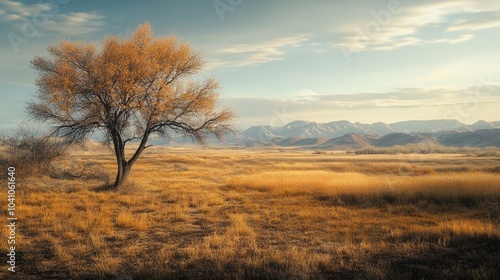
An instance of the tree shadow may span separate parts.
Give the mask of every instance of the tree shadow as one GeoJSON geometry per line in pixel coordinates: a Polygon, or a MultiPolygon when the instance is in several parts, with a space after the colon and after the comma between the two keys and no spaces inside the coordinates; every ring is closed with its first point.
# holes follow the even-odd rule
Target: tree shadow
{"type": "Polygon", "coordinates": [[[104,185],[98,186],[94,188],[91,189],[95,192],[101,193],[102,192],[116,192],[117,190],[112,183],[105,183],[104,185]]]}
{"type": "Polygon", "coordinates": [[[115,183],[107,182],[104,185],[98,186],[92,189],[95,192],[101,193],[103,192],[107,192],[118,193],[126,195],[131,195],[139,193],[143,191],[138,184],[137,185],[134,181],[128,180],[126,182],[122,183],[119,187],[115,187],[114,184],[115,183]]]}

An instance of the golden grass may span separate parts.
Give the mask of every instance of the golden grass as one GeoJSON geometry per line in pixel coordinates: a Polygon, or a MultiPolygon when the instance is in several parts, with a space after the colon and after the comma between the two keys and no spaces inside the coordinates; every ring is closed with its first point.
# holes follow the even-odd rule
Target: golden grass
{"type": "MultiPolygon", "coordinates": [[[[465,155],[379,155],[313,154],[309,151],[221,150],[153,147],[145,153],[133,169],[126,187],[117,191],[103,191],[104,180],[90,176],[80,179],[42,177],[27,179],[18,174],[19,186],[17,197],[20,226],[18,236],[19,250],[23,255],[18,276],[25,279],[49,278],[72,279],[175,279],[180,278],[201,279],[392,279],[396,277],[424,279],[494,279],[500,277],[500,174],[492,171],[500,165],[499,157],[472,157],[465,155]]],[[[73,151],[73,157],[98,163],[111,177],[114,172],[113,158],[102,151],[87,151],[73,151]]],[[[5,240],[9,232],[4,228],[0,233],[0,240],[5,240]]],[[[8,277],[4,263],[0,277],[8,277]]],[[[0,193],[0,199],[5,200],[5,193],[0,193]]],[[[7,254],[3,246],[0,253],[7,254]]]]}
{"type": "Polygon", "coordinates": [[[439,229],[443,232],[448,232],[456,236],[465,236],[469,237],[482,236],[486,236],[490,238],[500,238],[500,225],[496,223],[489,222],[485,222],[480,220],[468,219],[470,220],[454,220],[442,222],[438,224],[439,229]]]}
{"type": "Polygon", "coordinates": [[[481,196],[500,195],[500,174],[486,173],[485,172],[432,174],[423,176],[369,175],[351,172],[339,173],[318,170],[320,171],[270,171],[253,174],[238,175],[228,178],[227,185],[237,188],[245,188],[271,192],[280,195],[286,194],[295,195],[312,194],[319,195],[340,195],[344,194],[361,195],[376,195],[389,193],[395,195],[402,195],[419,194],[440,197],[471,196],[481,196]]]}
{"type": "Polygon", "coordinates": [[[114,256],[108,251],[100,251],[97,256],[92,257],[93,263],[94,261],[93,267],[97,274],[99,278],[103,278],[116,275],[120,267],[122,261],[120,257],[114,256]]]}
{"type": "Polygon", "coordinates": [[[116,219],[116,224],[123,227],[127,228],[136,229],[142,231],[147,230],[148,228],[149,220],[146,214],[133,214],[131,211],[127,210],[121,210],[116,219]]]}

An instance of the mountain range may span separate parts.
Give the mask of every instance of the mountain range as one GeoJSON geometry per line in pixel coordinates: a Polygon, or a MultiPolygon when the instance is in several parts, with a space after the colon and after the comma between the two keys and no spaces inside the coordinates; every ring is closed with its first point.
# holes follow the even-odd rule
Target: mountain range
{"type": "Polygon", "coordinates": [[[233,136],[230,142],[235,143],[240,146],[252,147],[256,146],[271,147],[296,147],[320,149],[333,149],[360,148],[368,146],[383,147],[391,147],[396,145],[417,144],[438,144],[446,146],[462,147],[466,146],[479,147],[495,146],[500,148],[500,121],[492,122],[481,121],[468,125],[455,120],[430,120],[428,121],[407,121],[388,124],[380,122],[371,124],[353,123],[346,121],[337,121],[326,123],[320,123],[304,121],[295,121],[279,127],[263,126],[253,126],[233,136]]]}
{"type": "MultiPolygon", "coordinates": [[[[481,121],[469,125],[456,120],[429,120],[407,121],[392,123],[377,122],[372,124],[354,123],[343,120],[324,123],[305,121],[294,121],[279,127],[265,125],[253,126],[247,129],[227,134],[223,143],[209,139],[209,143],[213,145],[254,147],[295,147],[311,149],[347,149],[360,148],[368,146],[383,147],[391,147],[396,145],[417,144],[438,144],[446,146],[461,147],[468,146],[475,147],[500,146],[500,121],[489,122],[481,121]]],[[[189,139],[178,137],[169,139],[168,144],[187,144],[192,143],[189,139]]],[[[167,144],[159,139],[152,144],[159,145],[167,144]]]]}
{"type": "Polygon", "coordinates": [[[253,126],[241,132],[241,136],[248,140],[266,140],[278,137],[325,138],[330,138],[339,137],[349,133],[365,135],[370,135],[370,134],[383,136],[392,133],[422,133],[426,132],[433,133],[445,131],[469,132],[481,129],[493,129],[500,128],[500,121],[493,122],[479,121],[471,125],[464,124],[456,120],[439,120],[417,121],[408,121],[392,123],[390,124],[379,122],[371,124],[353,123],[345,121],[337,121],[326,123],[320,123],[304,121],[294,121],[280,127],[262,126],[253,126]]]}

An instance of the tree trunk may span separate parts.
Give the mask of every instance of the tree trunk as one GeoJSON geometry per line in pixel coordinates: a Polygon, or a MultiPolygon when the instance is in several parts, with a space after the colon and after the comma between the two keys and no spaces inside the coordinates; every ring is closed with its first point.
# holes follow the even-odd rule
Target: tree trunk
{"type": "Polygon", "coordinates": [[[113,188],[117,188],[123,184],[126,181],[131,169],[131,165],[127,164],[128,163],[124,160],[119,162],[122,162],[118,164],[118,169],[117,174],[113,188]]]}
{"type": "Polygon", "coordinates": [[[117,163],[118,167],[117,174],[113,188],[117,188],[123,184],[126,181],[132,167],[142,152],[146,147],[146,143],[148,139],[149,133],[145,133],[138,148],[135,152],[131,159],[127,162],[125,155],[125,142],[123,142],[121,136],[116,130],[112,131],[112,136],[117,163]]]}
{"type": "Polygon", "coordinates": [[[124,144],[119,134],[116,130],[112,132],[112,136],[116,159],[117,161],[117,168],[118,166],[117,174],[113,188],[117,188],[125,182],[127,178],[131,168],[131,164],[128,163],[125,156],[124,144]]]}

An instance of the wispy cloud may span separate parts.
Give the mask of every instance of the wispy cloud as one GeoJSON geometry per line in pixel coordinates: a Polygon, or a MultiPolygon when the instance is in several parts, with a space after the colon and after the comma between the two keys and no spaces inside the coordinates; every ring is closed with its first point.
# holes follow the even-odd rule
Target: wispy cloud
{"type": "Polygon", "coordinates": [[[294,120],[329,121],[344,119],[355,121],[371,122],[388,120],[393,121],[409,119],[454,118],[465,121],[475,113],[480,118],[486,118],[480,108],[491,106],[497,106],[500,102],[500,85],[484,85],[461,90],[442,88],[429,89],[415,88],[400,89],[389,92],[378,92],[343,94],[321,94],[308,90],[301,90],[295,98],[282,99],[247,97],[241,98],[227,98],[222,101],[235,110],[240,118],[240,123],[248,125],[262,124],[281,125],[294,120]]]}
{"type": "Polygon", "coordinates": [[[97,31],[100,28],[105,25],[105,20],[104,16],[97,12],[75,12],[65,14],[61,13],[61,8],[59,3],[55,1],[45,3],[33,4],[24,4],[19,2],[8,0],[0,2],[0,15],[3,15],[0,20],[12,26],[13,30],[21,31],[28,24],[35,29],[38,35],[45,33],[54,33],[69,36],[81,35],[97,31]]]}
{"type": "Polygon", "coordinates": [[[345,25],[339,32],[346,34],[341,42],[334,46],[347,49],[352,52],[369,51],[380,51],[391,50],[407,46],[435,44],[455,44],[465,42],[474,38],[474,31],[482,29],[500,27],[500,3],[485,1],[462,0],[458,1],[445,0],[439,1],[413,3],[403,2],[398,13],[391,13],[387,10],[369,13],[366,19],[356,21],[351,23],[351,32],[347,33],[345,25]]]}
{"type": "Polygon", "coordinates": [[[244,44],[237,44],[223,48],[218,51],[218,58],[214,59],[208,63],[207,68],[210,69],[222,67],[240,67],[261,64],[284,59],[287,52],[285,49],[289,47],[298,47],[310,37],[310,34],[295,35],[297,36],[284,37],[258,43],[244,44]]]}
{"type": "MultiPolygon", "coordinates": [[[[35,4],[25,5],[19,2],[7,0],[1,2],[4,8],[2,9],[5,13],[22,17],[26,17],[31,16],[39,12],[44,11],[50,11],[52,7],[48,4],[40,4],[42,3],[35,4]]],[[[12,19],[7,19],[10,20],[14,20],[17,18],[10,18],[12,19]]]]}
{"type": "Polygon", "coordinates": [[[473,31],[490,28],[499,27],[500,25],[500,11],[485,11],[483,12],[478,12],[471,14],[469,19],[460,19],[453,23],[453,25],[448,28],[447,31],[462,31],[464,30],[469,31],[473,31]]]}
{"type": "Polygon", "coordinates": [[[47,26],[49,29],[62,34],[70,35],[80,35],[89,33],[97,31],[105,24],[104,20],[104,16],[96,12],[85,13],[83,12],[79,12],[77,13],[72,13],[65,15],[59,15],[56,20],[51,21],[47,26]]]}
{"type": "MultiPolygon", "coordinates": [[[[361,93],[325,95],[319,94],[313,95],[310,90],[305,97],[310,101],[326,102],[331,106],[338,108],[344,107],[351,108],[385,107],[389,108],[402,107],[420,107],[435,106],[441,104],[447,104],[451,103],[458,104],[462,102],[466,102],[469,97],[477,91],[480,87],[472,87],[467,89],[461,90],[441,88],[433,89],[409,88],[400,89],[388,92],[361,93]]],[[[496,101],[500,101],[500,85],[492,85],[488,86],[489,92],[482,101],[487,102],[496,101]]]]}

